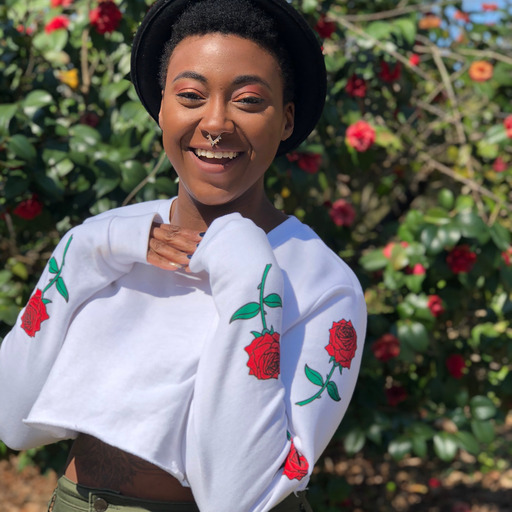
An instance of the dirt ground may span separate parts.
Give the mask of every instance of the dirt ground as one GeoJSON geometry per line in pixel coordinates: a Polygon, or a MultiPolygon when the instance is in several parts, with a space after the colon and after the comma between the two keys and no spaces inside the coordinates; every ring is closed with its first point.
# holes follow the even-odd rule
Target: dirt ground
{"type": "MultiPolygon", "coordinates": [[[[339,455],[335,448],[325,454],[315,469],[312,490],[319,489],[321,480],[325,477],[330,485],[340,488],[351,486],[347,497],[327,504],[330,512],[338,511],[343,512],[512,512],[512,461],[504,458],[505,466],[501,471],[495,469],[483,472],[473,456],[464,453],[448,467],[442,468],[434,462],[425,462],[412,456],[397,463],[386,457],[379,460],[368,460],[358,456],[348,459],[339,455]]],[[[57,475],[51,471],[43,475],[33,466],[25,467],[22,471],[18,470],[18,457],[12,456],[7,460],[0,460],[0,512],[46,512],[48,501],[56,485],[57,475]]],[[[512,453],[512,414],[510,414],[505,428],[501,434],[509,457],[512,453]]]]}

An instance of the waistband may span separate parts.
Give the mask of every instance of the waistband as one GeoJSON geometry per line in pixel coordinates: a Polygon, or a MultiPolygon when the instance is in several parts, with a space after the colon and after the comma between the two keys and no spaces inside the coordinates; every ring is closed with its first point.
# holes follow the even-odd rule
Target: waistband
{"type": "MultiPolygon", "coordinates": [[[[77,512],[113,512],[117,511],[128,512],[200,512],[195,502],[181,502],[148,500],[126,496],[107,490],[90,488],[76,484],[63,475],[58,481],[58,486],[53,495],[48,512],[66,512],[70,510],[77,512]]],[[[306,498],[306,494],[303,490],[296,495],[292,494],[273,508],[270,512],[313,512],[306,498]]]]}
{"type": "Polygon", "coordinates": [[[126,496],[107,490],[89,488],[76,484],[64,476],[58,479],[58,486],[53,497],[55,508],[49,507],[49,511],[59,512],[60,506],[64,510],[73,510],[77,512],[112,512],[121,510],[124,512],[199,512],[199,509],[194,502],[175,502],[148,500],[126,496]]]}

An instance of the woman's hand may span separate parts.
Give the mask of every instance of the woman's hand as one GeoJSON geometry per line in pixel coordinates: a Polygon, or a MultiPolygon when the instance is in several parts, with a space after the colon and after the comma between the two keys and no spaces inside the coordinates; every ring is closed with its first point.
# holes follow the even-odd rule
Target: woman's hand
{"type": "Polygon", "coordinates": [[[203,233],[182,228],[178,226],[167,224],[153,223],[150,233],[148,246],[147,261],[151,264],[165,270],[171,270],[184,269],[189,272],[188,266],[189,262],[199,243],[202,239],[203,233]]]}

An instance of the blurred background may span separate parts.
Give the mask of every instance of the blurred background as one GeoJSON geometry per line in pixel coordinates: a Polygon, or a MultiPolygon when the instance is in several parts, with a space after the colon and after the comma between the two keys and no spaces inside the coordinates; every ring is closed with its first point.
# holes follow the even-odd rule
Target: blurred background
{"type": "MultiPolygon", "coordinates": [[[[512,510],[512,301],[512,2],[385,0],[297,0],[292,2],[308,19],[322,43],[329,76],[328,100],[318,128],[298,150],[277,159],[267,177],[268,194],[278,207],[308,224],[353,268],[364,286],[369,312],[369,325],[361,373],[353,400],[337,434],[316,467],[309,493],[316,512],[353,511],[503,512],[512,510]]],[[[152,0],[5,0],[0,9],[0,339],[12,328],[60,236],[87,217],[124,204],[173,196],[177,189],[176,177],[163,151],[158,127],[139,103],[128,77],[132,36],[152,0]]],[[[66,456],[67,443],[15,454],[0,443],[0,510],[4,512],[43,512],[66,456]]]]}

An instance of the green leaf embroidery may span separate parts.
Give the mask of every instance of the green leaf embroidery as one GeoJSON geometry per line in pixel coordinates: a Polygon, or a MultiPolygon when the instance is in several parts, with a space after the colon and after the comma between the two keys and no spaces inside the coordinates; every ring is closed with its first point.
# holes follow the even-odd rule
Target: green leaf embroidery
{"type": "Polygon", "coordinates": [[[43,298],[42,300],[43,304],[48,304],[52,302],[50,299],[43,298]]]}
{"type": "Polygon", "coordinates": [[[66,303],[69,299],[69,296],[68,291],[64,282],[62,278],[60,277],[59,277],[56,282],[56,286],[57,290],[60,294],[66,301],[66,303]]]}
{"type": "Polygon", "coordinates": [[[263,333],[260,333],[256,331],[251,331],[251,334],[256,338],[257,338],[263,335],[263,333]]]}
{"type": "Polygon", "coordinates": [[[333,381],[329,381],[327,385],[327,390],[329,395],[332,399],[336,401],[340,401],[341,400],[336,383],[333,381]]]}
{"type": "Polygon", "coordinates": [[[250,319],[258,315],[260,311],[260,305],[254,301],[243,306],[234,313],[230,320],[230,323],[235,320],[242,319],[250,319]]]}
{"type": "Polygon", "coordinates": [[[309,381],[316,385],[321,386],[325,385],[324,384],[323,380],[320,373],[308,367],[308,365],[305,365],[305,373],[309,381]]]}
{"type": "Polygon", "coordinates": [[[59,269],[58,265],[54,257],[52,257],[49,261],[49,271],[54,274],[58,273],[59,269]]]}
{"type": "Polygon", "coordinates": [[[264,304],[272,308],[282,307],[282,301],[279,295],[274,293],[271,294],[267,295],[268,296],[264,298],[264,304]]]}

